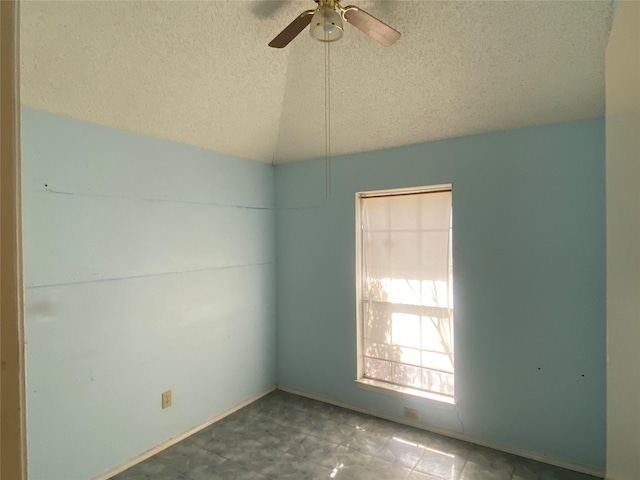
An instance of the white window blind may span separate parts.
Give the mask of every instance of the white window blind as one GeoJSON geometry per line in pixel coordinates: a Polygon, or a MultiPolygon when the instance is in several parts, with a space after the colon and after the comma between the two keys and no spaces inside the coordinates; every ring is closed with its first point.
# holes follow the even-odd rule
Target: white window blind
{"type": "Polygon", "coordinates": [[[360,195],[361,243],[361,331],[362,373],[364,378],[452,397],[454,393],[454,357],[453,340],[451,190],[415,193],[360,195]]]}

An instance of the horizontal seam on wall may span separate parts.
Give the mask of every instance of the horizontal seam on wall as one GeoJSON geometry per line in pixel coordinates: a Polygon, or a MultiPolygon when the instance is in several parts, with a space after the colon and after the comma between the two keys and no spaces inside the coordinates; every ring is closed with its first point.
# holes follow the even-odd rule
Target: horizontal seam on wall
{"type": "Polygon", "coordinates": [[[25,289],[30,290],[46,288],[70,286],[85,284],[110,282],[131,280],[148,278],[183,274],[222,270],[236,269],[260,266],[274,265],[274,262],[261,262],[261,263],[233,265],[198,269],[170,272],[165,272],[130,276],[126,277],[116,277],[100,279],[82,280],[78,281],[49,284],[38,284],[29,286],[25,286],[25,289]]]}
{"type": "Polygon", "coordinates": [[[75,192],[69,192],[48,189],[44,190],[36,190],[35,193],[42,194],[51,194],[63,196],[75,196],[99,198],[151,202],[171,203],[208,206],[226,208],[231,208],[253,210],[258,210],[273,211],[275,207],[268,207],[252,206],[236,204],[224,204],[207,202],[203,202],[183,200],[179,200],[155,198],[118,196],[112,195],[75,192]]]}

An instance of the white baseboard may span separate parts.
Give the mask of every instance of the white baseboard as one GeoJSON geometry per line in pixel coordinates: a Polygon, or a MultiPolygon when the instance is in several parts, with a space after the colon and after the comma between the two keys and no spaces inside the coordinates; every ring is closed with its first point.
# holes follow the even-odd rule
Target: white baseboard
{"type": "Polygon", "coordinates": [[[601,478],[605,478],[605,472],[600,470],[594,469],[555,458],[542,455],[520,449],[497,444],[462,433],[441,428],[435,427],[411,420],[404,417],[389,415],[383,413],[336,400],[332,398],[278,384],[277,389],[294,394],[374,416],[428,431],[501,451],[563,468],[586,474],[601,478]]]}
{"type": "Polygon", "coordinates": [[[194,434],[242,408],[250,404],[275,390],[277,388],[274,386],[251,397],[245,400],[239,404],[224,412],[212,418],[201,424],[191,428],[171,438],[118,466],[108,471],[93,478],[93,480],[106,480],[151,457],[156,454],[194,434]]]}

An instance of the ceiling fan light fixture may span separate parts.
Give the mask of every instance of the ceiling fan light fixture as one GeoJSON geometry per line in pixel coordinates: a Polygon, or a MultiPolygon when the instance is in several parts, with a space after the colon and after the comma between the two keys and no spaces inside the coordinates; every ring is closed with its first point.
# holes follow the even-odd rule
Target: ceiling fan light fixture
{"type": "Polygon", "coordinates": [[[334,7],[327,5],[321,5],[311,19],[310,32],[311,37],[322,42],[332,42],[340,39],[343,35],[343,22],[341,17],[334,7]]]}

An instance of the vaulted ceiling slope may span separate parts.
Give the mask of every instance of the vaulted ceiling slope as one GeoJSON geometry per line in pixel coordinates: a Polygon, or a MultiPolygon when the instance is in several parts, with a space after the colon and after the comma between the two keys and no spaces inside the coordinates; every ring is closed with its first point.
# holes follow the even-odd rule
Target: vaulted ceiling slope
{"type": "Polygon", "coordinates": [[[384,48],[350,25],[346,25],[344,38],[328,47],[303,32],[286,49],[272,49],[266,44],[302,11],[316,6],[311,0],[261,1],[103,1],[21,2],[22,104],[79,119],[210,149],[222,153],[274,164],[325,156],[325,59],[329,65],[330,107],[330,151],[333,156],[479,133],[604,116],[604,57],[613,8],[611,1],[396,1],[352,0],[355,4],[399,30],[403,37],[392,47],[384,48]]]}

